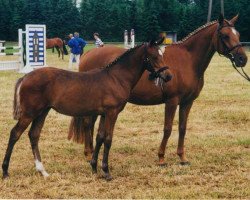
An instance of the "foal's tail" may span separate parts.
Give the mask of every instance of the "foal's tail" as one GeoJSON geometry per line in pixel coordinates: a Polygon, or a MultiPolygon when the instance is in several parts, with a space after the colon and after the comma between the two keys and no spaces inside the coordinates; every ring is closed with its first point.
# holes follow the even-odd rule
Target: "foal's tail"
{"type": "Polygon", "coordinates": [[[21,84],[23,80],[23,76],[22,78],[19,78],[16,83],[15,88],[14,95],[13,110],[13,117],[15,120],[19,120],[19,119],[21,115],[20,97],[20,92],[21,84]]]}
{"type": "Polygon", "coordinates": [[[68,52],[66,47],[65,44],[64,39],[63,41],[63,47],[64,55],[68,55],[68,52]]]}
{"type": "Polygon", "coordinates": [[[82,117],[72,117],[69,129],[68,137],[69,141],[71,138],[74,142],[78,143],[83,144],[85,140],[85,135],[83,119],[85,118],[82,117]]]}

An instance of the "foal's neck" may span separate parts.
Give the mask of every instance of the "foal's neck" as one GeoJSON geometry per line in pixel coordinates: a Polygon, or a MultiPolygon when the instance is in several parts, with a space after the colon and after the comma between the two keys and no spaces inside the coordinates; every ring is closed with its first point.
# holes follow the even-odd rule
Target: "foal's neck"
{"type": "Polygon", "coordinates": [[[212,42],[215,32],[217,29],[217,23],[215,23],[205,28],[199,32],[183,43],[183,44],[188,51],[192,56],[192,66],[194,67],[197,74],[198,78],[202,78],[204,74],[204,73],[208,66],[215,52],[215,50],[212,42]]]}
{"type": "Polygon", "coordinates": [[[131,53],[125,58],[118,63],[113,67],[110,70],[110,72],[114,75],[116,79],[118,79],[121,84],[124,85],[125,85],[130,88],[130,89],[134,87],[139,80],[143,73],[145,69],[144,66],[144,60],[143,62],[145,52],[144,51],[145,46],[143,45],[137,49],[133,52],[129,52],[131,53]]]}

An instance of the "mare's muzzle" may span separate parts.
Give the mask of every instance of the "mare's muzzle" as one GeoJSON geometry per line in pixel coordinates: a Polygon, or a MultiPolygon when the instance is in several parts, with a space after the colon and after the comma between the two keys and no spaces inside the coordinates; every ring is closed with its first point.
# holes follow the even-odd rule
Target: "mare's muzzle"
{"type": "Polygon", "coordinates": [[[235,63],[236,67],[245,67],[245,66],[247,62],[247,56],[243,54],[237,53],[233,55],[233,60],[235,63]]]}

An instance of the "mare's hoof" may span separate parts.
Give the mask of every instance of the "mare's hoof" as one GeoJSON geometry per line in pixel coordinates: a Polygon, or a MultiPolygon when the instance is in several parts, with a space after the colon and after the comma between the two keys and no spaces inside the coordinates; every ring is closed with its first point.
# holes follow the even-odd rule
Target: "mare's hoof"
{"type": "Polygon", "coordinates": [[[90,163],[92,159],[92,155],[91,154],[87,154],[86,156],[85,154],[85,158],[88,163],[90,163]]]}
{"type": "Polygon", "coordinates": [[[107,181],[111,181],[113,179],[111,175],[108,173],[107,173],[102,177],[107,181]]]}
{"type": "Polygon", "coordinates": [[[160,167],[167,167],[169,165],[165,162],[158,162],[157,166],[158,165],[160,167]]]}
{"type": "Polygon", "coordinates": [[[183,161],[179,163],[181,164],[179,165],[185,166],[190,165],[192,164],[188,161],[183,161]]]}

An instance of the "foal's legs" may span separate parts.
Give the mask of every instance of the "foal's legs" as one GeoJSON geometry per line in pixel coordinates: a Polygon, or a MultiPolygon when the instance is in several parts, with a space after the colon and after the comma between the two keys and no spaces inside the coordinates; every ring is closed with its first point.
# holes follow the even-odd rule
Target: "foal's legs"
{"type": "Polygon", "coordinates": [[[97,173],[97,164],[99,152],[102,144],[104,142],[105,132],[104,130],[105,118],[106,117],[102,116],[101,115],[99,128],[96,138],[96,145],[94,149],[93,156],[92,154],[92,159],[90,163],[92,167],[92,171],[95,173],[97,173]]]}
{"type": "Polygon", "coordinates": [[[179,114],[179,137],[178,144],[177,153],[180,158],[181,162],[179,162],[183,165],[189,164],[188,160],[185,155],[184,146],[184,142],[186,131],[187,121],[189,113],[193,103],[193,101],[188,103],[182,104],[180,105],[179,114]]]}
{"type": "Polygon", "coordinates": [[[33,119],[29,118],[21,117],[18,122],[13,128],[10,133],[10,136],[7,149],[6,152],[2,166],[3,172],[3,178],[7,178],[8,177],[8,173],[9,163],[13,149],[15,144],[18,140],[27,127],[28,127],[32,120],[33,119]]]}
{"type": "Polygon", "coordinates": [[[110,175],[108,163],[109,152],[111,147],[113,134],[114,127],[117,119],[118,113],[119,112],[114,111],[113,112],[107,113],[105,120],[104,128],[105,130],[104,147],[104,151],[102,164],[102,168],[105,174],[105,179],[109,181],[110,180],[112,179],[112,176],[110,175]]]}
{"type": "Polygon", "coordinates": [[[164,135],[158,152],[159,162],[158,164],[162,166],[166,165],[165,161],[164,160],[166,146],[169,138],[171,134],[172,130],[173,121],[177,107],[177,104],[173,103],[174,104],[168,103],[170,104],[165,104],[165,118],[164,131],[164,135]]]}
{"type": "Polygon", "coordinates": [[[49,109],[45,111],[39,116],[34,120],[33,121],[32,125],[29,131],[29,137],[35,161],[36,169],[38,171],[45,177],[48,177],[49,175],[45,170],[41,161],[41,158],[38,145],[39,140],[42,127],[43,127],[45,119],[49,111],[49,109]]]}

